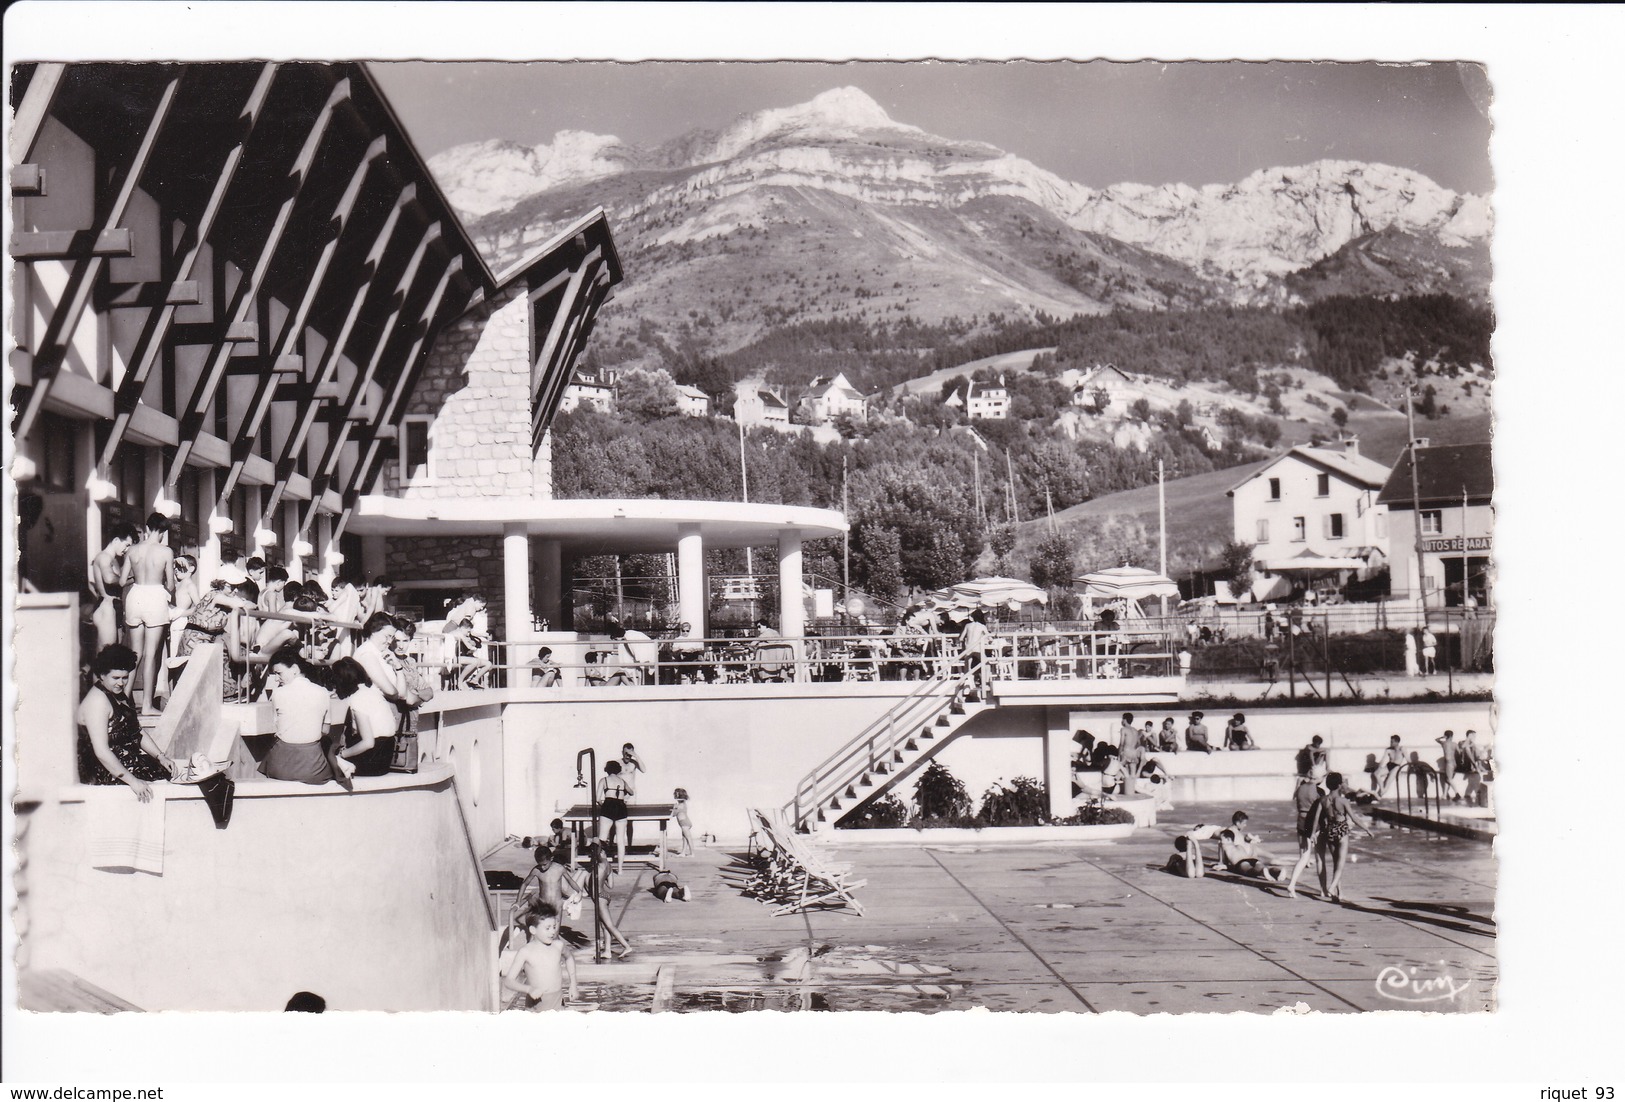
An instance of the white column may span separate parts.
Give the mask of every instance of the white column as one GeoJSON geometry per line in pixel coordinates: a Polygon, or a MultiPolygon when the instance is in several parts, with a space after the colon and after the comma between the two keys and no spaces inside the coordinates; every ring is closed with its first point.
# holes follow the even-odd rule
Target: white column
{"type": "Polygon", "coordinates": [[[333,523],[333,516],[323,513],[316,517],[316,539],[313,541],[318,559],[317,580],[325,592],[331,594],[339,563],[334,562],[334,556],[339,553],[337,543],[332,539],[333,523]]]}
{"type": "Polygon", "coordinates": [[[556,540],[541,540],[536,542],[533,553],[537,556],[537,591],[534,599],[538,616],[546,621],[550,631],[561,631],[564,627],[562,545],[556,540]]]}
{"type": "Polygon", "coordinates": [[[801,533],[796,529],[781,529],[778,537],[780,605],[780,632],[788,640],[794,640],[792,646],[797,657],[796,680],[806,680],[806,673],[799,661],[806,651],[801,639],[805,632],[802,590],[802,546],[801,533]]]}
{"type": "Polygon", "coordinates": [[[201,515],[197,518],[201,540],[197,576],[200,593],[208,589],[218,574],[221,563],[221,543],[219,534],[215,532],[213,523],[217,516],[214,510],[216,495],[216,473],[214,468],[202,468],[198,475],[198,508],[201,515]]]}
{"type": "Polygon", "coordinates": [[[1044,742],[1045,778],[1051,817],[1061,818],[1073,815],[1077,805],[1071,794],[1071,758],[1074,745],[1071,740],[1070,709],[1047,706],[1044,742]]]}
{"type": "Polygon", "coordinates": [[[524,641],[533,638],[530,604],[530,539],[524,523],[509,523],[504,525],[503,537],[504,559],[504,636],[509,642],[524,641]]]}
{"type": "Polygon", "coordinates": [[[87,576],[91,564],[104,546],[101,505],[90,488],[102,477],[95,466],[97,456],[94,432],[91,422],[77,422],[78,427],[75,441],[77,470],[85,472],[85,562],[87,576]]]}
{"type": "Polygon", "coordinates": [[[679,619],[690,624],[696,637],[703,637],[707,634],[704,568],[704,549],[700,526],[696,524],[685,524],[680,527],[677,552],[678,596],[679,619]]]}
{"type": "Polygon", "coordinates": [[[288,572],[290,581],[304,582],[304,558],[296,553],[295,546],[299,538],[299,502],[289,500],[283,502],[283,537],[286,541],[284,552],[284,565],[288,572]]]}

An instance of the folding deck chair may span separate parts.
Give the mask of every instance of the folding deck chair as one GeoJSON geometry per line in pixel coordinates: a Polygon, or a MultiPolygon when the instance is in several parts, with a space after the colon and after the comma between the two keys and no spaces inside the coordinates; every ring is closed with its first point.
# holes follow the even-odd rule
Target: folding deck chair
{"type": "Polygon", "coordinates": [[[775,916],[797,913],[816,905],[831,903],[849,907],[861,917],[864,909],[852,893],[866,885],[866,880],[849,880],[849,866],[831,864],[802,841],[787,825],[781,814],[751,810],[753,823],[772,849],[768,859],[784,869],[778,883],[778,894],[783,900],[772,912],[775,916]]]}

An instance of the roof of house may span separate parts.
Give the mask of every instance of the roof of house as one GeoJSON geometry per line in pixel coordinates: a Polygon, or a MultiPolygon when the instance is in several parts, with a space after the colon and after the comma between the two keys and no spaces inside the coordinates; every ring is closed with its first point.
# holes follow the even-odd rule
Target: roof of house
{"type": "MultiPolygon", "coordinates": [[[[1471,501],[1485,503],[1491,499],[1495,487],[1490,442],[1479,443],[1420,447],[1416,449],[1419,495],[1422,504],[1460,503],[1464,495],[1471,501]]],[[[1411,479],[1411,449],[1401,455],[1377,500],[1394,508],[1409,508],[1414,503],[1411,479]]]]}
{"type": "Polygon", "coordinates": [[[1097,365],[1080,378],[1075,388],[1084,388],[1097,381],[1098,377],[1107,373],[1115,374],[1124,382],[1133,382],[1132,378],[1126,373],[1113,365],[1097,365]]]}
{"type": "Polygon", "coordinates": [[[1279,463],[1289,458],[1297,458],[1353,484],[1372,489],[1381,488],[1389,476],[1389,469],[1380,463],[1356,452],[1351,453],[1338,449],[1300,445],[1289,449],[1253,470],[1249,475],[1230,487],[1225,494],[1230,495],[1254,479],[1264,475],[1279,463]]]}
{"type": "Polygon", "coordinates": [[[966,384],[966,397],[967,401],[972,397],[987,399],[1007,397],[1007,388],[1002,384],[996,384],[978,383],[973,381],[966,384]]]}
{"type": "Polygon", "coordinates": [[[709,396],[702,390],[695,386],[687,384],[677,384],[676,389],[682,396],[693,399],[701,399],[709,401],[709,396]]]}
{"type": "Polygon", "coordinates": [[[757,392],[764,406],[773,406],[787,408],[787,403],[777,394],[772,391],[760,389],[757,392]]]}

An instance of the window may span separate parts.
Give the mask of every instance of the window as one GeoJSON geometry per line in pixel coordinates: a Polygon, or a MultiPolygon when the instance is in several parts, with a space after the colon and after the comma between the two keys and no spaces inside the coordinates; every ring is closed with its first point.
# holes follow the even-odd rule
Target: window
{"type": "Polygon", "coordinates": [[[1256,523],[1256,543],[1263,544],[1269,542],[1269,523],[1267,519],[1259,519],[1256,523]]]}
{"type": "Polygon", "coordinates": [[[1321,473],[1317,475],[1317,496],[1322,497],[1330,497],[1330,476],[1326,473],[1321,473]]]}
{"type": "Polygon", "coordinates": [[[1324,536],[1329,539],[1344,539],[1344,519],[1341,513],[1327,515],[1324,519],[1324,536]]]}
{"type": "Polygon", "coordinates": [[[403,483],[414,481],[435,481],[430,452],[430,430],[433,420],[431,415],[408,415],[402,423],[400,437],[400,478],[403,483]]]}
{"type": "Polygon", "coordinates": [[[1278,502],[1281,498],[1281,483],[1279,478],[1271,478],[1268,480],[1269,490],[1269,500],[1278,502]]]}
{"type": "Polygon", "coordinates": [[[1420,515],[1421,519],[1420,527],[1422,535],[1440,535],[1442,531],[1442,510],[1422,510],[1420,515]]]}
{"type": "Polygon", "coordinates": [[[1293,518],[1293,542],[1303,542],[1306,538],[1306,519],[1301,516],[1293,518]]]}

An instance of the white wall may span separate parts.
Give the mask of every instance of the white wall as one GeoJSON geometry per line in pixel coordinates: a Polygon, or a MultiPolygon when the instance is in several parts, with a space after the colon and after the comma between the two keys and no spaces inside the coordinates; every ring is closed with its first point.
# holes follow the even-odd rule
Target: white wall
{"type": "Polygon", "coordinates": [[[280,1011],[291,994],[304,989],[322,995],[333,1010],[490,1010],[494,944],[480,871],[459,817],[448,772],[435,775],[358,780],[354,795],[331,784],[315,788],[278,782],[241,783],[229,829],[218,831],[201,799],[168,800],[163,874],[117,873],[90,867],[83,790],[65,792],[20,816],[31,966],[66,970],[144,1009],[280,1011]]]}

